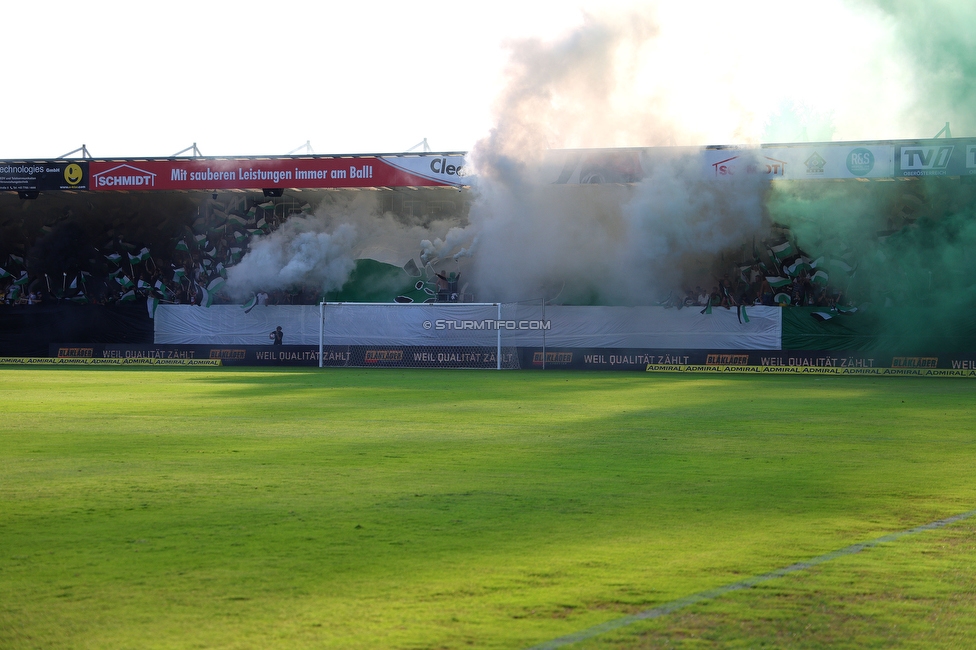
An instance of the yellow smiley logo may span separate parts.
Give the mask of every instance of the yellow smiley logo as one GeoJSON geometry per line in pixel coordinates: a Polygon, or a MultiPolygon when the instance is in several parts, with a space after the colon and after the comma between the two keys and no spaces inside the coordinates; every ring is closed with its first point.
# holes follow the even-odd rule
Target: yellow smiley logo
{"type": "Polygon", "coordinates": [[[71,163],[64,168],[64,178],[68,184],[74,186],[79,184],[83,179],[83,171],[79,164],[71,163]]]}

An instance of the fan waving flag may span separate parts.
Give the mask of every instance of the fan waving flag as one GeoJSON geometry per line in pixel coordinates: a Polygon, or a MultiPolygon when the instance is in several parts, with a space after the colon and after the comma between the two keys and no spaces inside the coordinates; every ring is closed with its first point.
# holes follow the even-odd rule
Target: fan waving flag
{"type": "Polygon", "coordinates": [[[792,284],[790,279],[777,276],[766,276],[766,279],[771,288],[776,289],[792,284]]]}
{"type": "Polygon", "coordinates": [[[794,249],[788,240],[784,243],[770,248],[776,258],[781,260],[794,254],[794,249]]]}

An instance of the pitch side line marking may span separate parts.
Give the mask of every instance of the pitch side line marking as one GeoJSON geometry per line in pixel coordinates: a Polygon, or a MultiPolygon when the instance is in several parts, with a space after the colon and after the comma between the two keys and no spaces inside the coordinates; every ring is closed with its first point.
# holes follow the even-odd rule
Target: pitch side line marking
{"type": "Polygon", "coordinates": [[[700,602],[714,599],[727,593],[752,587],[758,584],[813,567],[847,555],[910,535],[924,531],[940,528],[976,515],[976,509],[951,517],[890,534],[868,541],[859,543],[760,575],[713,589],[690,595],[642,612],[609,621],[532,647],[527,650],[551,650],[589,639],[604,633],[624,627],[643,620],[655,619],[700,602]]]}

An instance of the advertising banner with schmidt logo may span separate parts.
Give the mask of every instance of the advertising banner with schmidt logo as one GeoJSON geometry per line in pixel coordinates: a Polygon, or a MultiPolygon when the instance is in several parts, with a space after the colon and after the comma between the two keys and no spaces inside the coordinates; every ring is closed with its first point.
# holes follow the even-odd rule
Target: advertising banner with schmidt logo
{"type": "Polygon", "coordinates": [[[62,190],[88,190],[89,163],[83,162],[27,161],[29,162],[0,162],[0,191],[39,191],[62,190]]]}
{"type": "Polygon", "coordinates": [[[156,186],[156,174],[130,164],[123,163],[92,173],[92,189],[101,190],[115,190],[150,189],[156,186]]]}
{"type": "Polygon", "coordinates": [[[976,166],[972,152],[974,145],[950,141],[945,142],[922,142],[902,145],[896,148],[896,176],[907,177],[936,176],[956,176],[967,175],[976,171],[976,166]]]}

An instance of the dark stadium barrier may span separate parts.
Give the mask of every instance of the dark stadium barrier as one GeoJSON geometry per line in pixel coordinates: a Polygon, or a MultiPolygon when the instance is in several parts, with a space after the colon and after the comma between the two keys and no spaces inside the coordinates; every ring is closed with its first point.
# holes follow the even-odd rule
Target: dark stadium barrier
{"type": "Polygon", "coordinates": [[[151,344],[153,340],[153,321],[149,318],[145,301],[108,306],[77,304],[66,302],[35,305],[0,305],[0,356],[47,356],[52,341],[85,341],[91,344],[151,344]]]}
{"type": "MultiPolygon", "coordinates": [[[[875,368],[976,370],[976,353],[929,356],[884,353],[868,354],[853,352],[780,350],[769,351],[615,349],[548,349],[523,347],[504,349],[503,364],[506,368],[645,371],[648,365],[661,366],[812,368],[869,369],[875,368]]],[[[58,358],[181,359],[218,359],[227,366],[319,366],[319,346],[299,345],[143,345],[87,343],[52,344],[45,354],[58,358]]],[[[497,363],[495,348],[470,348],[462,352],[449,348],[398,346],[323,346],[322,366],[330,367],[494,368],[497,363]]]]}

